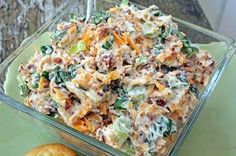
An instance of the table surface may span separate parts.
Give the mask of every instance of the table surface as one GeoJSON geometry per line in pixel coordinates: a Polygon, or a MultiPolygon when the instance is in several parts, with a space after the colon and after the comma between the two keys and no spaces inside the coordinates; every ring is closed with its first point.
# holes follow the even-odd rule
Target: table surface
{"type": "MultiPolygon", "coordinates": [[[[15,50],[25,38],[35,32],[39,27],[53,16],[54,12],[58,10],[66,1],[60,0],[56,0],[44,1],[38,0],[34,1],[30,0],[0,0],[0,19],[1,17],[0,26],[0,63],[15,50]]],[[[207,19],[199,5],[197,0],[142,0],[144,1],[136,0],[132,1],[145,6],[149,6],[155,4],[160,7],[162,11],[175,16],[182,19],[201,26],[211,29],[211,28],[207,19]]]]}

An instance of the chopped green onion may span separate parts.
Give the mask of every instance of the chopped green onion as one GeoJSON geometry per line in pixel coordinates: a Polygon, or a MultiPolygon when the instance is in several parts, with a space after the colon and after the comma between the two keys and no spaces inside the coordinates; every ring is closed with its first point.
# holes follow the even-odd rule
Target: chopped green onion
{"type": "Polygon", "coordinates": [[[74,55],[78,53],[79,52],[86,50],[86,43],[82,40],[80,41],[75,45],[74,45],[69,49],[69,53],[70,55],[74,55]]]}
{"type": "Polygon", "coordinates": [[[182,52],[188,56],[191,56],[199,52],[199,48],[195,45],[190,42],[189,40],[185,39],[182,40],[183,46],[181,49],[182,52]]]}
{"type": "Polygon", "coordinates": [[[129,155],[134,155],[135,154],[135,150],[133,145],[131,141],[129,140],[131,139],[127,139],[123,145],[122,144],[121,151],[122,151],[129,155]]]}
{"type": "Polygon", "coordinates": [[[165,38],[171,34],[173,30],[171,27],[167,27],[169,28],[164,28],[161,30],[161,34],[159,35],[160,37],[165,39],[165,38]]]}
{"type": "Polygon", "coordinates": [[[177,128],[176,125],[176,123],[171,119],[162,115],[151,125],[150,129],[149,127],[149,132],[147,136],[147,139],[150,144],[155,144],[156,139],[158,139],[160,137],[167,137],[173,133],[175,133],[177,128]]]}
{"type": "Polygon", "coordinates": [[[147,23],[146,21],[142,26],[142,31],[145,36],[150,38],[154,38],[160,34],[160,30],[154,23],[150,22],[147,23]]]}
{"type": "Polygon", "coordinates": [[[126,108],[122,107],[122,104],[128,101],[130,99],[124,98],[119,98],[117,99],[116,99],[114,107],[115,111],[116,109],[121,110],[126,108]]]}
{"type": "Polygon", "coordinates": [[[53,49],[51,45],[44,45],[46,46],[41,46],[40,48],[42,55],[50,55],[53,51],[53,49]]]}
{"type": "Polygon", "coordinates": [[[26,83],[20,75],[18,75],[17,78],[19,85],[20,91],[20,95],[24,97],[26,97],[29,93],[30,91],[26,83]]]}
{"type": "Polygon", "coordinates": [[[67,81],[71,80],[72,77],[71,76],[69,72],[64,71],[59,67],[61,66],[58,66],[54,68],[53,70],[49,75],[49,79],[51,80],[55,80],[53,81],[57,84],[62,84],[67,81]]]}
{"type": "Polygon", "coordinates": [[[186,35],[182,32],[181,31],[177,31],[176,34],[177,37],[181,40],[186,40],[186,35]]]}
{"type": "Polygon", "coordinates": [[[71,78],[70,74],[64,71],[59,71],[58,73],[60,77],[63,81],[67,81],[71,79],[71,78]]]}
{"type": "Polygon", "coordinates": [[[118,118],[117,118],[112,125],[112,129],[111,136],[110,136],[113,143],[120,147],[122,146],[127,139],[131,130],[131,123],[129,118],[127,117],[122,116],[118,118]]]}
{"type": "Polygon", "coordinates": [[[152,54],[157,55],[159,55],[163,50],[162,46],[158,44],[151,50],[152,54]]]}
{"type": "Polygon", "coordinates": [[[167,137],[171,134],[172,130],[171,132],[172,128],[173,122],[172,120],[168,118],[168,122],[166,123],[167,127],[167,129],[168,130],[164,131],[163,136],[166,137],[167,137]]]}
{"type": "Polygon", "coordinates": [[[120,116],[122,117],[117,118],[113,124],[113,128],[114,130],[128,134],[131,130],[131,123],[128,117],[120,116]]]}
{"type": "Polygon", "coordinates": [[[136,63],[135,66],[138,67],[136,66],[147,64],[148,60],[148,58],[147,57],[142,55],[142,56],[136,59],[135,58],[136,63]]]}
{"type": "Polygon", "coordinates": [[[146,87],[137,86],[135,87],[127,90],[127,94],[135,104],[138,104],[146,100],[147,98],[147,92],[146,87]]]}
{"type": "Polygon", "coordinates": [[[68,66],[68,72],[71,76],[73,79],[76,75],[76,72],[75,74],[76,69],[75,65],[71,64],[68,66]]]}
{"type": "Polygon", "coordinates": [[[37,89],[39,86],[37,82],[32,84],[32,88],[37,89]]]}
{"type": "Polygon", "coordinates": [[[193,94],[194,92],[194,94],[196,97],[197,99],[199,95],[199,91],[197,86],[193,84],[191,84],[189,88],[189,89],[193,94]]]}
{"type": "Polygon", "coordinates": [[[114,39],[113,35],[110,35],[110,36],[109,40],[105,42],[102,46],[102,48],[108,50],[112,48],[112,46],[114,39]]]}
{"type": "Polygon", "coordinates": [[[168,87],[169,85],[170,89],[179,89],[185,86],[188,86],[188,84],[185,80],[185,82],[180,80],[175,76],[168,75],[166,78],[166,79],[168,83],[168,87]]]}

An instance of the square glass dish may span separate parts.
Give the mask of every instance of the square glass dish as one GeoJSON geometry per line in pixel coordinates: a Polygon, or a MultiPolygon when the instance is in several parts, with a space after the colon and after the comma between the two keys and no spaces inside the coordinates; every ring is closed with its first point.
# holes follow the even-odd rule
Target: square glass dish
{"type": "MultiPolygon", "coordinates": [[[[63,123],[59,122],[48,116],[42,114],[28,107],[23,104],[23,98],[19,96],[19,91],[16,78],[18,73],[17,68],[21,63],[25,63],[29,57],[33,55],[35,47],[38,48],[41,46],[49,43],[49,34],[56,29],[56,25],[62,21],[66,20],[71,13],[74,13],[80,16],[86,15],[86,0],[73,0],[62,8],[51,20],[46,23],[37,31],[31,36],[11,55],[0,65],[0,97],[1,105],[7,105],[13,108],[12,110],[20,115],[20,116],[44,129],[46,133],[63,142],[76,150],[83,155],[125,155],[124,153],[89,136],[79,132],[66,125],[63,123]]],[[[187,135],[191,129],[201,110],[206,103],[205,101],[213,90],[233,55],[236,48],[235,42],[231,39],[209,30],[200,27],[174,17],[174,21],[178,24],[181,31],[186,32],[189,39],[193,42],[198,44],[202,48],[208,50],[216,62],[216,67],[210,79],[208,84],[200,94],[198,102],[181,129],[177,132],[177,138],[174,143],[170,146],[166,155],[175,155],[178,151],[187,135]]],[[[105,10],[119,4],[121,1],[98,0],[96,4],[96,11],[105,10]]],[[[133,4],[140,8],[145,8],[139,5],[133,4]]]]}

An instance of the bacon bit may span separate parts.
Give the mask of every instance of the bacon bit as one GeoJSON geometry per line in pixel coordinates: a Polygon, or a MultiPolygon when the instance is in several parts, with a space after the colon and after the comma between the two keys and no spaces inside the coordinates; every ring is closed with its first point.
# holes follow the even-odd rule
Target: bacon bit
{"type": "Polygon", "coordinates": [[[34,64],[30,64],[26,66],[28,70],[34,69],[36,66],[34,64]]]}
{"type": "Polygon", "coordinates": [[[147,100],[148,103],[153,104],[160,105],[158,106],[164,107],[166,105],[166,101],[165,100],[158,97],[149,97],[147,100]]]}
{"type": "Polygon", "coordinates": [[[62,63],[62,59],[60,58],[54,58],[53,61],[54,63],[61,64],[62,63]]]}
{"type": "Polygon", "coordinates": [[[70,109],[71,107],[71,105],[67,103],[65,106],[65,109],[66,111],[70,109]]]}
{"type": "Polygon", "coordinates": [[[141,35],[137,37],[136,36],[135,41],[136,43],[141,44],[143,41],[144,39],[141,35]]]}
{"type": "Polygon", "coordinates": [[[108,33],[109,29],[107,28],[102,28],[101,32],[99,34],[99,40],[102,40],[106,35],[107,37],[108,33]]]}
{"type": "Polygon", "coordinates": [[[163,99],[156,99],[155,102],[156,104],[162,107],[163,107],[167,104],[166,103],[163,99]]]}
{"type": "Polygon", "coordinates": [[[102,115],[102,117],[103,125],[106,126],[112,123],[112,119],[107,115],[102,115]]]}

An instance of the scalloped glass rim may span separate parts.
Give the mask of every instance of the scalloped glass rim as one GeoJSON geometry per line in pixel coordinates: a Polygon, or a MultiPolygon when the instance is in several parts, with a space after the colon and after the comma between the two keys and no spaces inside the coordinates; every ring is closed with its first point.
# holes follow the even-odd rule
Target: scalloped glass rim
{"type": "MultiPolygon", "coordinates": [[[[232,57],[236,48],[236,45],[233,39],[212,31],[190,23],[180,19],[174,17],[174,20],[180,23],[189,28],[223,41],[227,44],[228,50],[223,56],[221,62],[217,68],[218,68],[212,77],[208,85],[201,95],[199,101],[199,102],[193,112],[188,119],[183,128],[181,133],[180,133],[168,154],[169,155],[175,155],[178,151],[182,144],[185,137],[187,136],[204,105],[207,98],[215,87],[224,70],[232,57]]],[[[96,148],[106,152],[112,155],[124,155],[124,153],[105,144],[91,137],[77,131],[63,124],[51,119],[51,118],[40,113],[28,107],[21,103],[16,101],[4,93],[3,84],[5,82],[1,82],[0,101],[4,104],[8,105],[19,111],[24,113],[35,119],[39,120],[40,122],[44,123],[64,132],[81,140],[87,143],[96,148]]],[[[16,50],[6,59],[0,65],[1,81],[3,80],[8,67],[15,58],[26,48],[42,34],[46,31],[48,27],[52,25],[65,14],[68,9],[78,2],[77,0],[73,0],[65,5],[52,19],[47,22],[31,36],[16,50]]],[[[118,1],[102,0],[113,4],[118,4],[118,1]]],[[[136,4],[135,5],[141,8],[146,8],[136,4]]]]}

